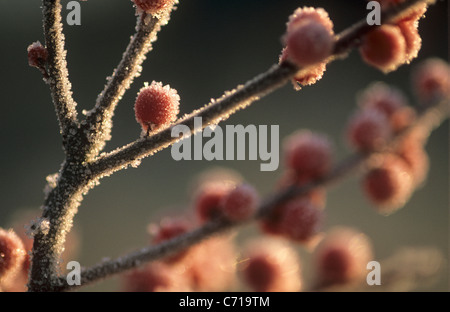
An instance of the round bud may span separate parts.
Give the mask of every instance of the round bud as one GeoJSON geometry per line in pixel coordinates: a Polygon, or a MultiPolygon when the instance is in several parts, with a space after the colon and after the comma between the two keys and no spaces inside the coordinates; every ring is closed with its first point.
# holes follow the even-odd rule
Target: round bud
{"type": "Polygon", "coordinates": [[[450,67],[448,63],[438,58],[431,58],[421,63],[415,71],[413,75],[413,85],[419,97],[424,101],[429,101],[435,98],[450,97],[450,67]]]}
{"type": "Polygon", "coordinates": [[[17,270],[21,268],[22,265],[25,260],[26,254],[22,240],[18,237],[16,233],[11,230],[7,231],[1,228],[0,229],[0,280],[5,279],[17,272],[17,270]]]}
{"type": "Polygon", "coordinates": [[[285,154],[287,167],[293,170],[297,175],[298,179],[305,181],[320,178],[327,174],[331,168],[332,160],[332,149],[330,141],[325,136],[307,131],[300,131],[291,135],[285,142],[285,154]]]}
{"type": "Polygon", "coordinates": [[[160,13],[165,10],[172,7],[174,3],[174,0],[132,0],[136,5],[138,9],[150,14],[154,15],[160,13]]]}
{"type": "Polygon", "coordinates": [[[28,62],[30,66],[39,68],[42,67],[47,60],[48,56],[48,52],[46,48],[42,46],[42,44],[38,41],[37,41],[28,46],[27,50],[28,54],[28,62]]]}
{"type": "Polygon", "coordinates": [[[224,199],[233,188],[235,186],[231,183],[214,182],[208,183],[207,182],[199,187],[195,195],[194,202],[194,207],[197,215],[200,221],[203,222],[213,219],[223,214],[222,206],[224,199]]]}
{"type": "Polygon", "coordinates": [[[299,67],[304,67],[324,61],[331,54],[334,42],[333,34],[321,23],[313,19],[308,19],[303,22],[295,24],[290,30],[289,28],[285,38],[286,45],[288,52],[288,58],[299,67]]]}
{"type": "Polygon", "coordinates": [[[405,53],[406,51],[406,58],[405,60],[407,64],[417,57],[422,45],[422,40],[418,31],[417,22],[411,21],[403,21],[396,24],[399,28],[405,40],[406,48],[405,53]]]}
{"type": "Polygon", "coordinates": [[[306,243],[317,234],[318,234],[322,224],[324,216],[323,211],[314,206],[310,201],[303,199],[288,202],[284,209],[279,225],[282,233],[289,239],[302,243],[306,243]]]}
{"type": "Polygon", "coordinates": [[[350,144],[360,151],[366,152],[376,150],[382,147],[388,141],[391,136],[390,125],[388,120],[383,113],[373,109],[367,109],[358,112],[352,117],[347,126],[347,137],[350,144]]]}
{"type": "Polygon", "coordinates": [[[176,120],[179,109],[180,98],[176,90],[171,88],[167,85],[163,86],[161,82],[153,82],[151,84],[144,87],[139,91],[134,107],[136,120],[140,123],[144,131],[154,130],[169,124],[176,120]]]}
{"type": "Polygon", "coordinates": [[[297,8],[294,12],[289,18],[287,25],[287,30],[289,31],[296,27],[297,25],[306,21],[311,20],[315,21],[321,24],[331,33],[333,33],[333,23],[329,17],[328,13],[322,8],[304,7],[302,8],[297,8]]]}
{"type": "Polygon", "coordinates": [[[366,88],[358,99],[358,105],[363,109],[374,109],[378,110],[386,115],[386,117],[390,118],[394,112],[395,112],[399,109],[408,105],[408,102],[404,94],[399,90],[393,87],[389,86],[382,82],[378,82],[373,84],[366,88]]]}
{"type": "Polygon", "coordinates": [[[355,230],[348,228],[335,228],[326,235],[316,248],[313,254],[314,263],[319,286],[326,287],[336,284],[349,283],[363,279],[367,274],[366,266],[368,262],[372,260],[373,254],[371,244],[367,236],[355,230]]]}
{"type": "Polygon", "coordinates": [[[242,268],[241,272],[243,280],[251,290],[261,292],[293,292],[300,291],[302,285],[300,267],[300,263],[297,255],[291,247],[284,243],[278,241],[266,239],[251,242],[246,248],[244,258],[246,261],[241,262],[242,268]]]}
{"type": "Polygon", "coordinates": [[[386,73],[394,70],[406,61],[406,44],[405,39],[399,27],[392,25],[383,25],[368,33],[364,38],[361,46],[359,50],[362,57],[365,62],[381,70],[386,73]]]}
{"type": "Polygon", "coordinates": [[[247,219],[251,217],[256,211],[259,198],[257,191],[250,185],[246,184],[243,184],[238,186],[232,190],[226,195],[222,204],[222,210],[225,217],[232,221],[242,221],[247,219]]]}
{"type": "Polygon", "coordinates": [[[401,208],[411,196],[413,189],[413,178],[410,169],[405,161],[396,155],[390,154],[382,155],[374,161],[373,168],[366,174],[363,180],[363,184],[364,190],[369,199],[375,204],[377,211],[385,215],[391,214],[401,208]]]}

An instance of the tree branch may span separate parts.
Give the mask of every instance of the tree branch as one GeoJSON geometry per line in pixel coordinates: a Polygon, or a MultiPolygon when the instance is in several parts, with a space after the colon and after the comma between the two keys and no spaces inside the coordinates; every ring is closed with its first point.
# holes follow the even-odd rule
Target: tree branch
{"type": "Polygon", "coordinates": [[[61,14],[61,7],[60,0],[43,0],[42,4],[44,33],[46,46],[48,53],[48,74],[49,76],[46,80],[50,87],[52,99],[54,104],[59,123],[60,129],[63,139],[63,145],[67,151],[70,140],[68,138],[71,134],[71,129],[77,129],[78,127],[76,104],[72,97],[71,84],[68,78],[68,74],[66,58],[66,52],[64,48],[64,35],[62,31],[61,14]]]}
{"type": "MultiPolygon", "coordinates": [[[[125,168],[137,160],[147,157],[177,142],[180,138],[171,136],[172,129],[176,126],[185,125],[189,127],[191,134],[224,120],[237,111],[251,104],[255,101],[281,87],[300,71],[308,71],[308,68],[298,68],[287,61],[279,65],[275,65],[267,71],[244,84],[229,92],[226,92],[224,96],[193,112],[169,127],[147,137],[139,139],[127,145],[100,157],[89,165],[94,178],[100,178],[125,168]],[[202,117],[202,129],[194,129],[194,117],[202,117]]],[[[326,61],[330,62],[345,55],[361,43],[361,38],[378,25],[368,25],[366,19],[364,19],[337,35],[333,55],[326,61]]],[[[400,17],[406,11],[423,3],[432,4],[434,0],[408,0],[382,13],[382,23],[388,23],[400,17]]]]}
{"type": "MultiPolygon", "coordinates": [[[[83,286],[139,266],[146,262],[166,257],[196,244],[209,237],[264,217],[270,214],[273,208],[286,201],[297,196],[303,195],[318,187],[329,187],[348,177],[351,173],[355,172],[373,156],[381,152],[390,150],[411,131],[418,127],[429,133],[440,125],[449,116],[449,99],[445,99],[439,101],[436,105],[429,108],[420,114],[416,122],[395,136],[380,150],[365,154],[357,153],[351,155],[339,163],[329,175],[319,180],[314,181],[301,187],[294,185],[283,190],[267,198],[263,201],[253,219],[242,222],[233,222],[223,219],[219,219],[213,220],[192,231],[161,243],[157,245],[145,247],[139,250],[116,259],[102,262],[90,268],[83,270],[81,274],[81,285],[83,286]]],[[[76,286],[68,286],[64,278],[60,278],[60,286],[55,290],[62,291],[76,288],[76,286]]]]}

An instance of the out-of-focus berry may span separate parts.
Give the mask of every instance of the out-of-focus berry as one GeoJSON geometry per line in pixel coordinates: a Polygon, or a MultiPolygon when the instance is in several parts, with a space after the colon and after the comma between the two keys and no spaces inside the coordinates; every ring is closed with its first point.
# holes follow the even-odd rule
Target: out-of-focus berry
{"type": "Polygon", "coordinates": [[[222,204],[222,210],[225,217],[232,221],[241,221],[245,220],[249,218],[255,213],[259,199],[258,193],[251,185],[245,184],[241,184],[232,190],[226,195],[222,204]]]}
{"type": "Polygon", "coordinates": [[[419,97],[424,101],[429,101],[435,98],[450,97],[450,67],[448,63],[438,58],[431,58],[421,63],[414,73],[413,78],[413,85],[419,97]]]}
{"type": "Polygon", "coordinates": [[[0,280],[6,279],[11,276],[19,270],[25,260],[26,252],[22,240],[18,237],[16,233],[11,230],[8,231],[0,228],[0,280]]]}

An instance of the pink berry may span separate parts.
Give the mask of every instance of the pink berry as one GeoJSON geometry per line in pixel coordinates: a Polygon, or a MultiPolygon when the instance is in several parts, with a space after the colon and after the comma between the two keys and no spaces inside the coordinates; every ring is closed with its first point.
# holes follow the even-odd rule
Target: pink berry
{"type": "MultiPolygon", "coordinates": [[[[149,226],[149,231],[153,236],[152,243],[156,244],[160,243],[186,233],[194,227],[186,219],[166,218],[161,221],[159,225],[153,225],[149,226]]],[[[169,263],[180,262],[189,252],[189,250],[185,250],[176,254],[164,260],[169,263]]]]}
{"type": "Polygon", "coordinates": [[[398,133],[410,126],[415,122],[416,118],[416,111],[412,107],[406,106],[397,110],[391,115],[390,122],[391,128],[393,132],[394,133],[398,133]]]}
{"type": "Polygon", "coordinates": [[[25,260],[26,254],[22,240],[18,237],[16,233],[11,230],[7,231],[1,228],[0,229],[0,280],[8,277],[14,274],[20,269],[22,265],[25,260]]]}
{"type": "Polygon", "coordinates": [[[432,58],[421,63],[414,73],[413,78],[413,85],[419,97],[424,101],[429,101],[435,98],[450,97],[450,67],[448,63],[438,58],[432,58]]]}
{"type": "Polygon", "coordinates": [[[393,87],[389,86],[382,82],[378,82],[373,84],[366,88],[362,94],[358,99],[358,105],[363,109],[374,109],[378,110],[386,115],[389,119],[393,113],[399,109],[408,105],[408,102],[404,94],[399,90],[393,87]]]}
{"type": "Polygon", "coordinates": [[[405,40],[406,48],[405,53],[406,51],[406,63],[410,62],[417,57],[422,45],[422,40],[418,31],[417,22],[413,21],[403,21],[396,24],[399,28],[405,40]]]}
{"type": "Polygon", "coordinates": [[[327,174],[331,168],[332,160],[332,149],[330,141],[325,136],[307,131],[301,131],[295,133],[288,138],[285,143],[286,166],[294,171],[299,179],[305,181],[320,178],[327,174]]]}
{"type": "Polygon", "coordinates": [[[411,196],[413,189],[413,179],[411,171],[406,162],[399,157],[393,154],[388,154],[382,155],[374,161],[373,168],[366,174],[363,180],[363,184],[364,190],[369,199],[374,203],[377,211],[385,215],[391,214],[401,208],[411,196]]]}
{"type": "MultiPolygon", "coordinates": [[[[423,2],[419,2],[404,12],[403,13],[400,17],[398,21],[400,22],[405,21],[416,21],[422,17],[425,13],[427,9],[427,5],[423,2]]],[[[383,10],[384,10],[390,7],[398,4],[404,2],[404,0],[379,0],[379,2],[383,10]]]]}
{"type": "Polygon", "coordinates": [[[246,248],[244,259],[246,260],[241,263],[243,267],[241,272],[243,280],[251,290],[261,292],[293,292],[300,291],[302,285],[300,267],[300,262],[296,253],[290,246],[280,241],[265,239],[251,242],[246,248]]]}
{"type": "Polygon", "coordinates": [[[362,57],[365,62],[387,73],[396,69],[402,64],[406,62],[406,44],[405,39],[399,27],[392,25],[383,25],[368,33],[364,38],[361,46],[359,50],[362,57]]]}
{"type": "Polygon", "coordinates": [[[28,46],[27,50],[28,54],[28,62],[30,66],[39,68],[43,66],[47,60],[48,56],[48,52],[46,48],[42,46],[42,44],[38,41],[37,41],[28,46]]]}
{"type": "Polygon", "coordinates": [[[385,145],[391,136],[390,125],[388,120],[385,115],[377,110],[371,109],[368,109],[357,112],[351,119],[347,127],[347,136],[350,144],[360,151],[365,152],[371,151],[379,149],[385,145]]]}
{"type": "Polygon", "coordinates": [[[147,13],[152,15],[157,14],[173,6],[174,2],[174,0],[132,0],[136,5],[138,9],[139,9],[147,13]]]}
{"type": "Polygon", "coordinates": [[[313,20],[321,24],[331,33],[333,33],[333,23],[329,17],[328,13],[324,9],[320,8],[306,7],[301,8],[297,8],[294,12],[289,18],[287,25],[287,30],[289,31],[296,27],[299,24],[309,20],[313,20]]]}
{"type": "Polygon", "coordinates": [[[423,144],[419,141],[414,139],[408,136],[402,139],[394,152],[401,157],[405,162],[409,168],[413,179],[413,183],[415,187],[420,186],[425,180],[427,176],[429,169],[429,158],[424,148],[423,144]]]}
{"type": "Polygon", "coordinates": [[[247,219],[251,217],[256,211],[259,198],[257,191],[251,186],[247,184],[243,184],[238,186],[232,190],[226,195],[222,204],[222,210],[226,218],[232,221],[242,221],[247,219]]]}
{"type": "Polygon", "coordinates": [[[209,183],[206,183],[200,186],[199,190],[197,190],[194,200],[194,205],[196,213],[200,221],[203,222],[213,219],[219,216],[223,213],[222,205],[225,198],[232,189],[233,189],[234,185],[230,183],[213,182],[209,183]]]}
{"type": "MultiPolygon", "coordinates": [[[[323,62],[316,65],[311,66],[305,69],[300,70],[294,77],[292,80],[293,85],[295,90],[300,90],[302,86],[315,84],[319,80],[323,77],[323,75],[326,70],[326,62],[323,62]]],[[[280,64],[288,59],[288,53],[286,48],[284,48],[280,56],[279,61],[280,64]]]]}
{"type": "Polygon", "coordinates": [[[318,284],[323,287],[331,286],[337,284],[349,283],[363,279],[367,274],[366,266],[368,262],[372,260],[373,255],[371,243],[365,235],[351,228],[335,228],[329,232],[325,238],[321,241],[314,251],[313,256],[317,279],[318,284]]]}
{"type": "Polygon", "coordinates": [[[320,22],[319,22],[314,19],[308,19],[303,22],[294,24],[288,31],[285,38],[286,45],[288,53],[288,58],[299,67],[304,67],[322,62],[329,56],[330,56],[333,48],[334,40],[333,34],[320,22]]]}
{"type": "Polygon", "coordinates": [[[164,86],[159,82],[153,82],[148,86],[144,86],[139,92],[135,104],[135,117],[145,131],[154,130],[169,124],[176,120],[179,109],[180,98],[176,90],[169,87],[168,85],[164,86]]]}
{"type": "Polygon", "coordinates": [[[291,201],[286,205],[280,221],[281,232],[289,239],[302,243],[306,243],[312,239],[319,231],[322,225],[323,217],[323,211],[314,206],[310,201],[303,199],[291,201]]]}

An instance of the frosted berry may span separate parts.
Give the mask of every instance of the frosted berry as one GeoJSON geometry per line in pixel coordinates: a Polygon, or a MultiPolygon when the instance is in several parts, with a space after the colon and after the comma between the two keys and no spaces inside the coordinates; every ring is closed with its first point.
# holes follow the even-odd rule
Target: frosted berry
{"type": "Polygon", "coordinates": [[[365,152],[376,150],[381,148],[388,140],[391,137],[390,124],[388,120],[384,114],[377,110],[371,109],[365,109],[367,110],[358,111],[351,119],[347,127],[347,137],[351,145],[360,151],[365,152]]]}
{"type": "Polygon", "coordinates": [[[250,185],[246,184],[243,184],[238,186],[232,190],[226,195],[222,204],[223,213],[225,217],[232,221],[242,221],[247,219],[251,217],[256,211],[259,198],[257,191],[250,185]]]}
{"type": "Polygon", "coordinates": [[[417,22],[411,21],[403,21],[396,24],[399,28],[405,40],[405,44],[406,44],[405,48],[406,56],[405,62],[408,63],[412,61],[413,59],[417,57],[422,45],[422,40],[418,31],[417,22]]]}
{"type": "Polygon", "coordinates": [[[143,87],[139,92],[134,106],[136,120],[140,123],[144,131],[154,130],[169,124],[176,120],[179,109],[180,98],[176,90],[171,88],[167,85],[163,87],[162,83],[153,81],[150,85],[143,87]]]}
{"type": "Polygon", "coordinates": [[[413,190],[413,179],[411,171],[406,162],[399,157],[393,154],[387,154],[379,156],[379,159],[374,160],[375,163],[373,168],[366,174],[363,180],[363,185],[365,193],[374,204],[377,211],[385,215],[391,214],[403,206],[410,197],[413,190]]]}
{"type": "Polygon", "coordinates": [[[383,113],[389,118],[398,110],[408,105],[408,102],[404,94],[399,90],[393,87],[387,85],[381,82],[377,82],[367,87],[358,99],[358,105],[363,109],[374,109],[378,110],[383,113]]]}
{"type": "Polygon", "coordinates": [[[372,260],[373,254],[371,244],[367,236],[351,228],[336,228],[331,230],[319,244],[313,254],[314,263],[315,267],[317,282],[320,286],[325,287],[337,284],[349,283],[363,279],[367,275],[367,271],[366,267],[368,262],[372,260]]]}
{"type": "Polygon", "coordinates": [[[289,31],[296,27],[299,24],[309,20],[313,20],[321,24],[331,33],[333,32],[333,23],[329,17],[328,13],[324,9],[320,8],[306,7],[301,8],[297,8],[294,12],[289,18],[287,25],[287,30],[289,31]]]}
{"type": "MultiPolygon", "coordinates": [[[[149,226],[149,232],[153,235],[152,242],[156,244],[160,243],[186,233],[192,229],[193,227],[190,222],[185,219],[170,218],[166,218],[161,221],[159,225],[155,225],[153,224],[149,226]]],[[[181,261],[188,253],[188,250],[177,253],[176,255],[171,256],[165,260],[170,263],[181,261]]]]}
{"type": "Polygon", "coordinates": [[[319,22],[314,19],[307,19],[304,21],[299,23],[295,23],[288,31],[286,35],[285,40],[289,60],[296,64],[298,67],[303,67],[322,62],[331,54],[333,46],[334,40],[333,34],[320,22],[319,22]]]}
{"type": "Polygon", "coordinates": [[[291,135],[285,142],[285,151],[286,165],[296,173],[298,178],[303,181],[320,178],[327,174],[331,168],[332,160],[332,147],[330,141],[325,136],[307,131],[300,131],[291,135]]]}
{"type": "MultiPolygon", "coordinates": [[[[413,6],[402,13],[399,19],[395,21],[396,23],[404,21],[416,21],[422,17],[425,13],[427,9],[427,5],[424,3],[418,2],[420,3],[417,3],[413,6]]],[[[404,0],[379,0],[379,2],[383,10],[384,10],[390,7],[398,4],[404,2],[404,0]]]]}
{"type": "Polygon", "coordinates": [[[421,63],[414,73],[413,78],[413,86],[420,98],[425,101],[429,101],[435,98],[446,97],[450,97],[450,67],[448,63],[438,58],[432,58],[421,63]]]}
{"type": "Polygon", "coordinates": [[[364,61],[373,66],[387,73],[396,69],[402,64],[406,62],[406,44],[405,39],[399,27],[392,25],[383,25],[368,33],[364,38],[361,46],[359,50],[364,61]]]}
{"type": "Polygon", "coordinates": [[[242,268],[241,272],[243,280],[251,290],[261,292],[291,292],[300,291],[302,286],[300,266],[300,262],[298,256],[292,248],[286,244],[280,241],[265,239],[254,241],[248,244],[244,257],[245,261],[241,262],[242,268]]]}
{"type": "Polygon", "coordinates": [[[28,46],[27,50],[28,54],[28,62],[30,66],[40,68],[44,65],[47,60],[48,56],[48,52],[46,48],[42,46],[42,44],[38,41],[37,41],[28,46]]]}
{"type": "Polygon", "coordinates": [[[280,224],[281,232],[289,239],[302,243],[306,243],[310,240],[317,234],[318,234],[323,222],[323,211],[314,206],[311,202],[305,199],[290,201],[285,207],[281,217],[280,224]]]}
{"type": "Polygon", "coordinates": [[[18,237],[16,233],[11,230],[7,231],[1,228],[0,229],[0,280],[9,276],[14,273],[21,268],[23,263],[25,259],[26,254],[22,240],[18,237]]]}
{"type": "Polygon", "coordinates": [[[147,13],[152,15],[157,14],[173,6],[174,2],[174,0],[132,0],[136,5],[138,9],[139,9],[147,13]]]}
{"type": "Polygon", "coordinates": [[[225,198],[232,189],[233,189],[234,185],[230,183],[213,182],[209,183],[207,182],[200,186],[195,195],[194,201],[194,205],[195,211],[200,221],[203,222],[207,221],[222,215],[222,205],[225,198]]]}

